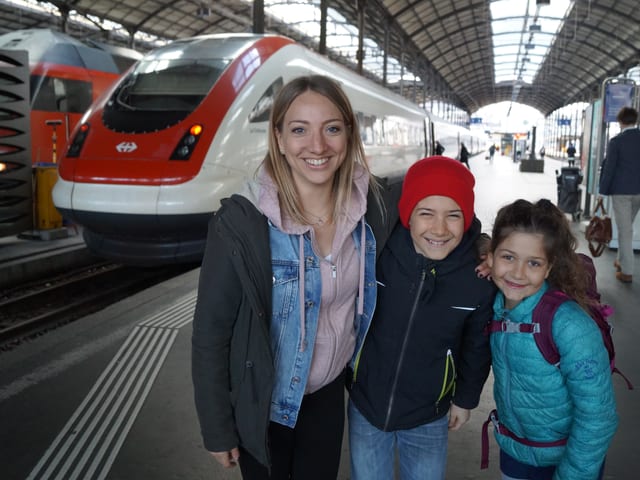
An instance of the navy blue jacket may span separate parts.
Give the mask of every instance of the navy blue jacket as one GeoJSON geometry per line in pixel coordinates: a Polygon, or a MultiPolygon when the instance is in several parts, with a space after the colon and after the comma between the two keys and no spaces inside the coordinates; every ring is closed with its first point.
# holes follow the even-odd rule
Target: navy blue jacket
{"type": "Polygon", "coordinates": [[[606,156],[603,162],[599,186],[599,193],[603,195],[633,195],[640,194],[640,130],[637,128],[630,128],[624,130],[620,133],[612,138],[608,144],[606,156]]]}
{"type": "Polygon", "coordinates": [[[416,253],[408,230],[398,222],[381,254],[377,264],[378,300],[375,313],[358,362],[351,387],[351,398],[358,409],[371,424],[384,431],[406,429],[429,423],[447,414],[451,401],[462,408],[471,409],[476,407],[490,368],[490,352],[488,336],[483,333],[486,324],[492,317],[492,307],[495,290],[493,283],[477,277],[474,269],[478,265],[475,243],[480,233],[480,222],[476,219],[458,247],[444,260],[434,261],[416,253]]]}

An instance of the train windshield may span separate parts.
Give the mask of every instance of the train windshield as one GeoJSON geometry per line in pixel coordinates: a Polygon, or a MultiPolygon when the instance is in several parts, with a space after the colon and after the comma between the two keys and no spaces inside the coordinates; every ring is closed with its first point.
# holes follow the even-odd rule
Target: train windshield
{"type": "Polygon", "coordinates": [[[114,108],[120,108],[126,110],[164,111],[171,110],[181,110],[190,112],[200,104],[228,64],[229,60],[219,59],[203,59],[199,60],[183,59],[172,60],[158,59],[147,61],[141,61],[132,73],[124,80],[114,96],[114,108]]]}
{"type": "Polygon", "coordinates": [[[155,59],[148,61],[142,60],[135,68],[120,84],[104,107],[103,121],[106,127],[117,131],[133,133],[144,133],[168,128],[186,118],[205,98],[230,61],[225,59],[202,59],[198,60],[188,59],[164,60],[155,59]]]}
{"type": "Polygon", "coordinates": [[[211,36],[202,38],[179,40],[150,53],[138,62],[134,68],[120,83],[106,104],[103,113],[103,121],[106,127],[120,132],[143,133],[156,131],[171,127],[184,119],[201,104],[230,63],[255,40],[255,36],[230,37],[226,36],[211,36]]]}

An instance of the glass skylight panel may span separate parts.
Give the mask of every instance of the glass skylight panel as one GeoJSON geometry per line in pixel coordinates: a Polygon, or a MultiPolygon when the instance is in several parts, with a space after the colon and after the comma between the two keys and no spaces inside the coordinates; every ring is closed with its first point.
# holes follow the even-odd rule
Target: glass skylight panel
{"type": "Polygon", "coordinates": [[[499,0],[490,2],[494,51],[494,69],[495,83],[510,82],[517,86],[519,90],[523,83],[531,84],[556,36],[562,27],[564,20],[575,2],[571,0],[552,0],[550,5],[537,6],[533,0],[499,0]]]}
{"type": "Polygon", "coordinates": [[[493,21],[492,26],[492,30],[494,35],[498,35],[506,33],[515,32],[521,32],[523,24],[523,19],[520,17],[507,16],[499,19],[494,16],[492,16],[493,21]]]}
{"type": "Polygon", "coordinates": [[[291,27],[303,33],[307,33],[311,36],[315,36],[319,35],[320,29],[320,12],[314,5],[297,3],[295,5],[291,5],[286,2],[280,1],[266,0],[264,3],[265,15],[267,14],[284,22],[291,27]]]}
{"type": "MultiPolygon", "coordinates": [[[[98,26],[104,31],[107,31],[114,35],[117,35],[124,39],[128,38],[129,34],[128,30],[118,23],[90,15],[82,15],[72,8],[69,12],[69,19],[74,22],[84,25],[90,28],[98,26]]],[[[3,0],[3,3],[13,4],[20,10],[27,10],[49,14],[53,17],[60,16],[60,11],[58,7],[49,2],[43,2],[39,0],[3,0]]],[[[168,40],[159,38],[159,37],[140,31],[136,33],[137,38],[155,46],[159,46],[167,44],[168,40]]]]}
{"type": "MultiPolygon", "coordinates": [[[[320,16],[319,1],[312,1],[308,3],[291,3],[280,0],[265,0],[265,13],[277,18],[302,34],[312,38],[318,39],[320,35],[320,16]]],[[[355,61],[358,44],[358,30],[356,26],[348,24],[344,16],[332,8],[327,9],[327,34],[326,43],[328,48],[355,61]]],[[[374,41],[369,38],[364,39],[365,56],[362,66],[380,78],[383,78],[383,52],[381,47],[374,41]]],[[[389,56],[387,60],[387,81],[392,84],[401,80],[414,81],[414,75],[405,69],[401,78],[401,69],[399,61],[389,56]]]]}

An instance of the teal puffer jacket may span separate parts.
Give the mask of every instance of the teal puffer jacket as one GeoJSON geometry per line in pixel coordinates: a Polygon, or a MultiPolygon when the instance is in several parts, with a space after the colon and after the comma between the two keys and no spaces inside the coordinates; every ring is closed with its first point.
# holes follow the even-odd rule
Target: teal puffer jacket
{"type": "MultiPolygon", "coordinates": [[[[491,334],[492,365],[494,377],[494,395],[500,420],[505,426],[519,437],[541,442],[549,442],[567,438],[567,445],[557,447],[530,447],[496,432],[496,441],[506,453],[524,463],[536,466],[557,465],[554,480],[567,479],[596,479],[618,422],[608,357],[598,326],[576,302],[568,301],[560,306],[555,315],[552,326],[552,334],[561,357],[559,368],[550,364],[541,356],[532,334],[499,332],[491,334]]],[[[536,294],[525,299],[512,310],[504,309],[504,295],[499,291],[494,304],[495,318],[531,324],[533,309],[549,286],[545,283],[536,294]]]]}

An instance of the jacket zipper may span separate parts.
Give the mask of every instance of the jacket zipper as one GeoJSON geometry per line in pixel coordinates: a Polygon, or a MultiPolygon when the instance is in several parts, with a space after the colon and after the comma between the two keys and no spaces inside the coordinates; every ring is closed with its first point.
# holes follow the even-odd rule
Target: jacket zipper
{"type": "MultiPolygon", "coordinates": [[[[353,371],[351,375],[351,383],[353,384],[356,382],[360,359],[369,330],[371,327],[371,321],[369,321],[367,326],[367,330],[363,334],[363,339],[361,343],[358,351],[356,354],[354,362],[353,371]]],[[[377,304],[377,295],[374,295],[373,300],[372,311],[375,311],[377,304]]],[[[358,249],[361,248],[365,248],[365,246],[359,246],[359,244],[356,244],[358,249]]],[[[366,225],[362,228],[371,228],[366,225]]],[[[365,263],[366,261],[366,254],[365,256],[365,263]]],[[[357,253],[360,253],[359,249],[357,253]]]]}
{"type": "Polygon", "coordinates": [[[412,325],[414,321],[416,311],[421,292],[426,278],[426,268],[423,267],[420,276],[420,283],[415,296],[405,334],[399,358],[397,365],[388,405],[387,413],[383,430],[387,432],[395,397],[395,391],[397,387],[399,375],[408,342],[410,335],[412,325]]]}
{"type": "Polygon", "coordinates": [[[440,412],[439,411],[439,405],[441,400],[447,396],[449,392],[453,391],[451,395],[455,395],[455,387],[456,373],[455,364],[451,349],[448,349],[446,354],[445,367],[443,382],[442,388],[439,396],[436,402],[436,413],[440,412]],[[449,377],[451,379],[449,382],[449,377]]]}

